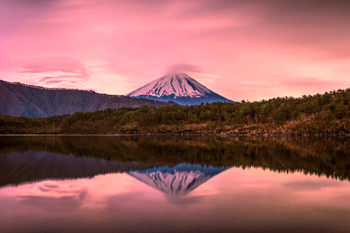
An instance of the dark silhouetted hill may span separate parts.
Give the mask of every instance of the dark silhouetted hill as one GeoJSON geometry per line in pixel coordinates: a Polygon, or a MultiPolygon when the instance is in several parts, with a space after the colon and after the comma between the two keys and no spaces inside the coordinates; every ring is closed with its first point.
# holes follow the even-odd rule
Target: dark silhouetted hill
{"type": "Polygon", "coordinates": [[[54,89],[28,85],[17,83],[12,83],[0,80],[0,115],[36,117],[46,117],[59,115],[70,114],[77,112],[91,112],[108,109],[116,109],[124,107],[135,108],[146,106],[155,107],[174,105],[174,103],[167,103],[151,100],[141,99],[117,95],[113,95],[101,94],[91,91],[68,89],[54,89]]]}

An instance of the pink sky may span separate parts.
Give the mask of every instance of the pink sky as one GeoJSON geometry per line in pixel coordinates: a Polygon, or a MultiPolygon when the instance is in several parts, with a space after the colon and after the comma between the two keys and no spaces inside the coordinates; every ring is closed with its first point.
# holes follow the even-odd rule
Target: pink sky
{"type": "Polygon", "coordinates": [[[51,87],[68,87],[93,90],[111,94],[126,94],[141,86],[169,72],[185,72],[214,91],[237,102],[243,99],[258,100],[279,96],[297,96],[350,87],[350,4],[348,0],[218,0],[66,0],[0,0],[0,79],[51,87]]]}

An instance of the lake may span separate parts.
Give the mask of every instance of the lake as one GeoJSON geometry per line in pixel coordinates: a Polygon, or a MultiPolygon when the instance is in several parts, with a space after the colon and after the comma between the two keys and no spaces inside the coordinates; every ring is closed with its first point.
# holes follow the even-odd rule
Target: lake
{"type": "Polygon", "coordinates": [[[0,232],[199,232],[329,232],[350,232],[350,139],[304,138],[244,138],[201,136],[196,137],[184,136],[125,136],[121,137],[103,136],[25,136],[8,137],[2,136],[0,142],[0,232]]]}

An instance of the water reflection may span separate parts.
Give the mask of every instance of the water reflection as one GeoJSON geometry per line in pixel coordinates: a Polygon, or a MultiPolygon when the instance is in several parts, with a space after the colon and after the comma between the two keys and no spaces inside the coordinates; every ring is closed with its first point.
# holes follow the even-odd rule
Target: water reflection
{"type": "Polygon", "coordinates": [[[132,171],[127,173],[127,174],[148,185],[169,195],[185,195],[192,191],[216,175],[226,170],[228,168],[220,167],[206,166],[187,164],[181,164],[171,167],[167,166],[144,170],[132,171]]]}
{"type": "Polygon", "coordinates": [[[91,176],[111,172],[122,172],[134,170],[140,170],[163,166],[174,166],[181,163],[198,164],[203,166],[226,167],[258,167],[280,172],[301,172],[340,179],[350,180],[350,139],[308,138],[249,138],[183,137],[98,137],[91,136],[85,137],[58,137],[0,137],[0,178],[7,178],[0,185],[17,184],[22,180],[26,182],[34,180],[49,178],[69,178],[91,176]]]}
{"type": "Polygon", "coordinates": [[[245,139],[201,137],[197,138],[177,137],[169,138],[127,137],[123,138],[109,137],[0,137],[0,232],[345,232],[350,232],[350,184],[349,180],[350,156],[347,140],[339,141],[322,139],[314,141],[294,139],[245,139]]]}
{"type": "Polygon", "coordinates": [[[231,168],[219,174],[191,192],[184,196],[172,196],[156,190],[124,173],[115,173],[100,175],[94,177],[70,180],[49,180],[16,186],[8,186],[0,190],[0,216],[2,220],[0,224],[0,232],[181,232],[337,232],[348,232],[350,226],[348,219],[350,212],[350,185],[345,182],[314,176],[306,176],[301,173],[289,174],[281,174],[256,168],[244,170],[240,168],[231,168]]]}
{"type": "Polygon", "coordinates": [[[140,169],[153,168],[156,164],[147,164],[135,161],[125,162],[115,160],[109,161],[102,159],[91,157],[76,157],[72,155],[67,155],[43,151],[27,151],[25,152],[15,152],[0,154],[0,186],[12,185],[16,185],[28,182],[33,182],[48,179],[73,179],[85,177],[92,177],[96,175],[110,173],[130,171],[140,169]]]}

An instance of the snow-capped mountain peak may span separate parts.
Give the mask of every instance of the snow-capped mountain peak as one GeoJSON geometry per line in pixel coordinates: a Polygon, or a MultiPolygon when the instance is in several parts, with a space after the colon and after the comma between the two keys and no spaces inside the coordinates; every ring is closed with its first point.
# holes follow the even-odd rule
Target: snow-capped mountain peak
{"type": "Polygon", "coordinates": [[[186,74],[184,73],[174,73],[170,74],[164,76],[159,79],[155,80],[136,90],[128,94],[128,96],[141,96],[141,95],[158,97],[174,95],[174,97],[198,97],[203,96],[207,94],[212,92],[207,88],[186,74]]]}
{"type": "Polygon", "coordinates": [[[198,82],[194,79],[184,73],[171,73],[173,74],[168,74],[141,87],[128,94],[128,96],[140,98],[144,98],[156,100],[167,101],[173,101],[180,104],[187,105],[192,105],[204,103],[221,102],[233,102],[217,94],[198,82]]]}

